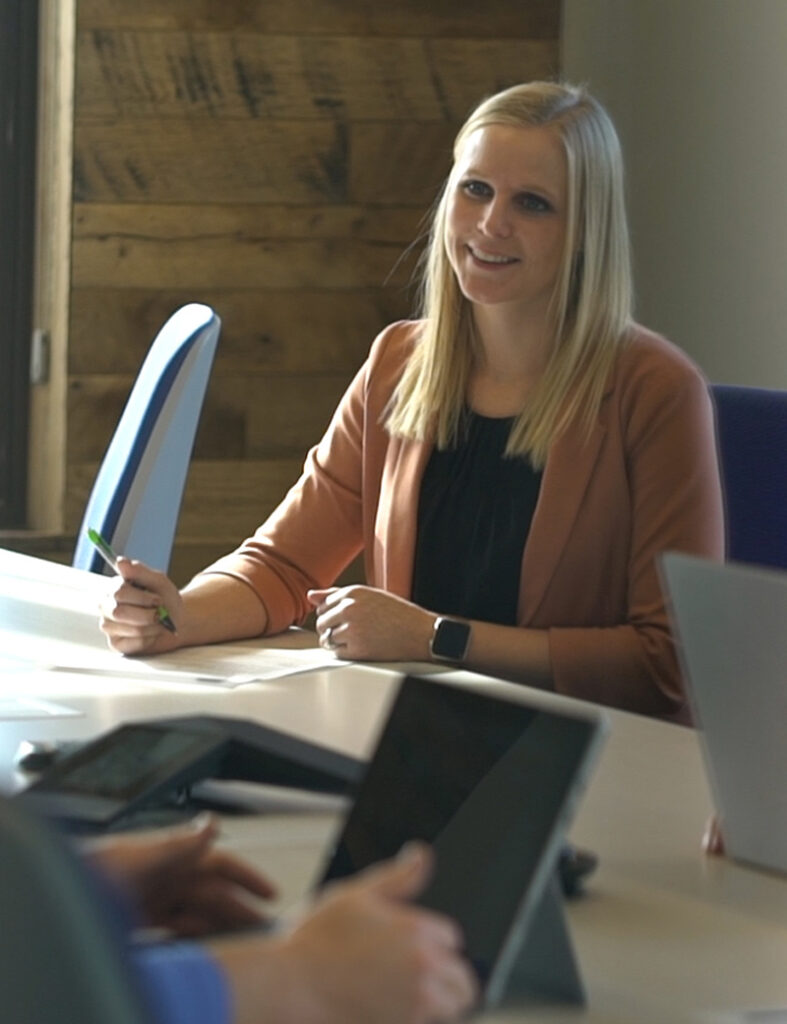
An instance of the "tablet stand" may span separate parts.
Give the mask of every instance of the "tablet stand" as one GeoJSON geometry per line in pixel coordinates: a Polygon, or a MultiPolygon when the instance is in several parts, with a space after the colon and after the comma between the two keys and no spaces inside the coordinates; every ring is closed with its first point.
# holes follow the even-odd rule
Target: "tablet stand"
{"type": "Polygon", "coordinates": [[[562,893],[555,875],[545,887],[524,933],[509,974],[503,987],[503,1003],[561,1002],[582,1005],[586,1004],[586,996],[565,917],[562,893]]]}

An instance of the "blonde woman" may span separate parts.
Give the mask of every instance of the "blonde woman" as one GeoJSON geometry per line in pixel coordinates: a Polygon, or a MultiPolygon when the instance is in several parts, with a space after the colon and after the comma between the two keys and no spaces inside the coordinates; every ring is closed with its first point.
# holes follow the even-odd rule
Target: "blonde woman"
{"type": "Polygon", "coordinates": [[[437,205],[424,266],[421,319],[391,325],[379,335],[319,445],[308,454],[302,477],[253,537],[194,579],[180,595],[165,577],[137,563],[121,562],[123,582],[103,608],[102,626],[113,647],[128,654],[151,653],[182,645],[279,632],[316,609],[320,640],[343,658],[366,660],[440,660],[582,698],[656,715],[686,718],[685,699],[657,574],[656,556],[666,548],[723,557],[723,517],[711,405],[703,377],[682,351],[632,321],[630,268],[621,158],[615,130],[600,104],[579,87],[537,81],[509,89],[486,100],[473,112],[456,139],[453,167],[437,205]],[[368,586],[333,587],[338,574],[363,549],[368,586]],[[159,627],[154,608],[164,602],[178,627],[175,636],[159,627]]]}

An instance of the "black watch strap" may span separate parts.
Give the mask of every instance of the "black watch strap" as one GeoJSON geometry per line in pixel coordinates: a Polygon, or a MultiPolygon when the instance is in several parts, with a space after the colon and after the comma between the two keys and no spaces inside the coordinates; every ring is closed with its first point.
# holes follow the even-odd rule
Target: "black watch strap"
{"type": "Polygon", "coordinates": [[[432,658],[436,660],[460,663],[465,659],[469,645],[471,633],[471,625],[464,621],[444,616],[438,616],[435,622],[433,633],[430,643],[430,650],[432,658]]]}

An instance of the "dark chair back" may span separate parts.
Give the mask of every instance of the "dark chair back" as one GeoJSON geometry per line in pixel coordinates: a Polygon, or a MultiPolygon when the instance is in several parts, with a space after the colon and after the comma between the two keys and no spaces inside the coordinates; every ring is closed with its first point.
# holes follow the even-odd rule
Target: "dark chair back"
{"type": "Polygon", "coordinates": [[[787,391],[715,384],[710,388],[716,409],[718,442],[727,519],[728,551],[729,560],[787,569],[787,391]]]}

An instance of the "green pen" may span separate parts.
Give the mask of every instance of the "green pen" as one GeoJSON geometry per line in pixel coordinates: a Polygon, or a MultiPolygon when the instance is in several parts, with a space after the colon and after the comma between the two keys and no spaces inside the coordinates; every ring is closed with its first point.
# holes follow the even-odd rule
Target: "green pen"
{"type": "MultiPolygon", "coordinates": [[[[87,529],[88,538],[108,565],[118,573],[117,564],[118,557],[112,548],[100,534],[99,532],[91,527],[87,529]]],[[[167,610],[164,606],[160,605],[156,610],[158,620],[169,632],[176,633],[176,627],[167,610]]],[[[132,586],[136,586],[140,589],[146,589],[140,585],[132,582],[132,586]]]]}

